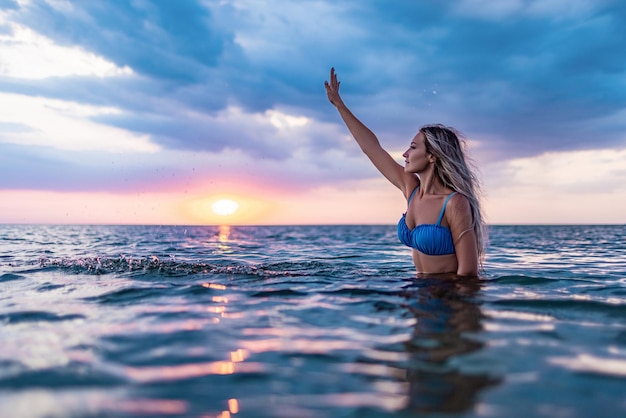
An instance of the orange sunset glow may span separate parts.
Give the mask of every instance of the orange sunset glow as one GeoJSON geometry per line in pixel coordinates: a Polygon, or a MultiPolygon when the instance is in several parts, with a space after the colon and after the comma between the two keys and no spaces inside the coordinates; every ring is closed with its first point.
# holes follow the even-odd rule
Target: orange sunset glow
{"type": "MultiPolygon", "coordinates": [[[[381,180],[363,184],[357,191],[350,184],[335,188],[326,187],[299,193],[283,193],[270,189],[254,194],[247,186],[241,187],[242,193],[205,193],[155,192],[136,194],[92,193],[68,193],[41,191],[0,191],[0,212],[3,216],[0,223],[153,224],[192,225],[266,225],[289,224],[384,224],[396,222],[396,217],[402,210],[404,202],[401,194],[391,187],[380,187],[381,180]]],[[[237,187],[229,184],[232,189],[237,187]]]]}
{"type": "MultiPolygon", "coordinates": [[[[299,191],[283,191],[230,183],[220,190],[230,189],[234,192],[212,192],[210,187],[206,192],[199,187],[192,191],[180,192],[171,191],[138,193],[61,192],[20,190],[0,190],[0,223],[88,224],[199,225],[283,225],[340,224],[395,224],[405,208],[406,202],[401,193],[381,179],[338,183],[334,185],[299,191]]],[[[577,195],[560,194],[548,189],[538,195],[543,199],[551,199],[552,206],[539,206],[534,204],[537,200],[536,192],[527,188],[511,186],[501,190],[494,190],[486,195],[485,209],[489,223],[576,223],[580,218],[592,223],[621,223],[626,209],[623,194],[595,191],[593,195],[601,197],[606,204],[600,208],[589,205],[577,205],[575,200],[588,193],[581,190],[577,195]]]]}

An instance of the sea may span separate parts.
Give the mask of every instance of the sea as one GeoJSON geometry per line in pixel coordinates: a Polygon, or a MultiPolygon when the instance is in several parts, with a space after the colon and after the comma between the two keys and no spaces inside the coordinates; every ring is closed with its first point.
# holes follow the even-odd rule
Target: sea
{"type": "Polygon", "coordinates": [[[83,417],[319,418],[317,417],[626,417],[626,225],[489,226],[490,241],[480,279],[416,277],[409,249],[398,242],[394,226],[146,226],[0,225],[0,418],[83,417]]]}

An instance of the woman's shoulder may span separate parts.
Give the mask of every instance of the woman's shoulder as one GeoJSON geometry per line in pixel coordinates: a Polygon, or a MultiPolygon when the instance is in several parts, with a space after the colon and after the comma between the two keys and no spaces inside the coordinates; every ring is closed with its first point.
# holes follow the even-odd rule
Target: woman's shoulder
{"type": "Polygon", "coordinates": [[[445,211],[445,219],[450,227],[460,231],[463,231],[471,227],[473,223],[472,219],[473,219],[472,211],[469,199],[462,193],[458,192],[449,198],[445,211]]]}
{"type": "Polygon", "coordinates": [[[453,214],[462,216],[468,214],[471,216],[471,208],[469,199],[463,194],[459,192],[453,192],[448,200],[446,208],[446,212],[453,214]]]}

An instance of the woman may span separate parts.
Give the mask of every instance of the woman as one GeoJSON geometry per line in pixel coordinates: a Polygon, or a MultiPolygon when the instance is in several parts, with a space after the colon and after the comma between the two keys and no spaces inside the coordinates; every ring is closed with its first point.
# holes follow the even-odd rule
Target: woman
{"type": "Polygon", "coordinates": [[[405,245],[412,247],[412,256],[418,275],[452,273],[461,276],[477,276],[483,252],[484,226],[477,194],[477,179],[468,166],[458,136],[454,130],[440,125],[428,125],[421,128],[404,154],[405,166],[401,166],[383,149],[374,133],[355,117],[342,100],[339,93],[340,83],[333,68],[330,73],[330,81],[325,81],[325,88],[329,100],[337,109],[347,127],[363,151],[382,174],[394,185],[402,191],[407,200],[407,210],[398,224],[398,236],[405,245]]]}

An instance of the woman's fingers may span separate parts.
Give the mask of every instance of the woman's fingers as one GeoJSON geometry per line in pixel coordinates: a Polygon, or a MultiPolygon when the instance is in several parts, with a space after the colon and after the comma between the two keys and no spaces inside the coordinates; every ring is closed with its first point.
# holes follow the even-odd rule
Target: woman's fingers
{"type": "Polygon", "coordinates": [[[339,94],[339,90],[340,82],[338,81],[336,73],[333,66],[330,71],[330,75],[329,80],[324,82],[325,89],[329,100],[333,105],[337,106],[341,101],[339,94]]]}
{"type": "Polygon", "coordinates": [[[334,89],[337,89],[338,87],[338,80],[337,75],[333,66],[330,71],[330,75],[331,85],[334,89]]]}
{"type": "Polygon", "coordinates": [[[338,92],[340,84],[338,80],[336,72],[335,72],[334,68],[331,68],[330,73],[330,78],[329,76],[330,81],[325,81],[324,85],[325,85],[327,92],[338,92]]]}

